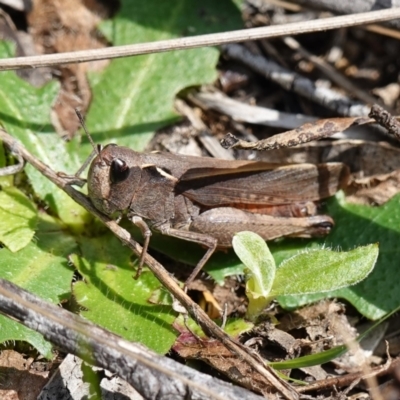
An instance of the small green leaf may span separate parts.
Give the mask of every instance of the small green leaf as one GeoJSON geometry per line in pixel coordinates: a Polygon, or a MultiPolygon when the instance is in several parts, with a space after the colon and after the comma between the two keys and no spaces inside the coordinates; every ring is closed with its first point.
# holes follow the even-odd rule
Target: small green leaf
{"type": "Polygon", "coordinates": [[[252,232],[240,232],[235,235],[232,242],[234,250],[247,269],[246,273],[247,277],[246,288],[246,294],[249,300],[249,304],[247,314],[248,318],[253,319],[257,317],[264,308],[268,305],[271,300],[270,291],[274,281],[276,270],[275,261],[272,256],[265,241],[258,235],[252,232]]]}
{"type": "Polygon", "coordinates": [[[248,275],[247,285],[249,290],[254,293],[255,296],[260,296],[265,297],[269,295],[275,276],[276,269],[275,262],[271,254],[265,241],[258,235],[252,232],[240,232],[235,235],[232,242],[234,250],[249,272],[246,271],[248,275]]]}
{"type": "Polygon", "coordinates": [[[0,192],[0,241],[13,252],[15,252],[25,247],[33,239],[37,221],[37,213],[35,205],[19,190],[13,187],[9,187],[0,192]]]}
{"type": "Polygon", "coordinates": [[[277,271],[271,294],[272,296],[290,295],[294,295],[325,292],[347,287],[355,284],[366,278],[373,269],[379,254],[379,249],[377,244],[372,244],[367,246],[359,247],[353,250],[346,252],[336,252],[328,249],[312,250],[298,254],[282,262],[277,271]]]}
{"type": "Polygon", "coordinates": [[[224,328],[224,330],[228,335],[232,337],[237,338],[246,332],[248,332],[254,328],[254,324],[249,322],[242,318],[228,318],[226,324],[224,328]]]}
{"type": "Polygon", "coordinates": [[[137,280],[133,279],[135,272],[130,261],[132,254],[130,250],[122,245],[110,232],[101,237],[94,239],[81,238],[81,245],[82,258],[75,255],[71,258],[84,280],[76,283],[73,288],[73,292],[79,304],[86,309],[80,312],[84,317],[129,340],[141,343],[159,353],[165,353],[169,350],[176,338],[177,334],[172,327],[175,315],[170,306],[151,304],[149,300],[152,296],[153,292],[160,287],[160,283],[151,272],[145,270],[137,280]]]}

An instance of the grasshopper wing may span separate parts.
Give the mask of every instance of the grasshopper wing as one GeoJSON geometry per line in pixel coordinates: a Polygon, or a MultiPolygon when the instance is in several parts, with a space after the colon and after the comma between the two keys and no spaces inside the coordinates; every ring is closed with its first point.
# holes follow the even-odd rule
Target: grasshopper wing
{"type": "Polygon", "coordinates": [[[181,194],[193,201],[207,207],[219,207],[227,205],[240,208],[240,205],[267,205],[286,204],[297,202],[314,201],[330,197],[347,184],[349,175],[348,167],[342,163],[310,164],[276,165],[259,162],[241,162],[231,161],[232,168],[226,168],[226,162],[218,169],[218,163],[212,167],[189,168],[181,177],[176,187],[176,193],[181,194]]]}

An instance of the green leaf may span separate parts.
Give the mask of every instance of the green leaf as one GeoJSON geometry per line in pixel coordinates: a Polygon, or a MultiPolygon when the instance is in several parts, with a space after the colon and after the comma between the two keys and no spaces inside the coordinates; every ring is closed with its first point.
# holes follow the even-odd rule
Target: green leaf
{"type": "MultiPolygon", "coordinates": [[[[67,264],[67,255],[76,250],[76,243],[69,235],[65,234],[57,221],[47,218],[46,222],[40,219],[35,241],[31,241],[26,247],[15,253],[5,248],[0,249],[0,277],[12,282],[51,303],[56,304],[70,296],[70,287],[73,271],[67,264]]],[[[33,345],[46,357],[51,358],[51,345],[45,341],[41,335],[1,315],[0,320],[0,342],[23,340],[33,345]]]]}
{"type": "Polygon", "coordinates": [[[153,292],[161,285],[151,272],[145,270],[137,281],[133,279],[134,271],[130,259],[132,255],[131,251],[120,243],[110,232],[99,238],[91,239],[81,238],[81,245],[82,257],[73,256],[73,261],[84,280],[76,283],[73,288],[73,292],[79,304],[86,308],[81,313],[84,317],[129,340],[139,342],[160,353],[166,353],[172,345],[177,335],[171,326],[175,316],[171,306],[155,305],[149,302],[153,292]]]}
{"type": "MultiPolygon", "coordinates": [[[[0,75],[0,122],[10,134],[21,141],[27,149],[35,155],[43,162],[57,171],[61,171],[73,174],[77,171],[81,164],[75,147],[77,141],[67,144],[55,133],[50,121],[50,111],[59,88],[54,82],[46,85],[41,88],[35,88],[21,79],[13,72],[3,71],[0,75]]],[[[65,223],[78,230],[83,230],[83,225],[87,220],[87,213],[68,196],[31,166],[27,165],[25,169],[35,193],[43,200],[47,202],[51,208],[65,223]]],[[[0,42],[0,59],[10,56],[10,46],[4,42],[0,42]]]]}
{"type": "MultiPolygon", "coordinates": [[[[117,59],[112,61],[104,73],[92,75],[93,99],[87,119],[87,124],[96,142],[101,143],[113,142],[122,145],[127,145],[138,151],[143,150],[156,130],[177,120],[178,115],[174,112],[173,103],[175,95],[181,90],[187,87],[211,82],[217,78],[216,64],[220,53],[214,48],[199,48],[185,51],[176,51],[117,59]]],[[[138,0],[132,1],[124,0],[119,12],[113,20],[103,24],[103,32],[114,45],[122,45],[170,39],[190,35],[196,35],[242,28],[242,24],[239,11],[230,0],[211,1],[205,0],[200,3],[194,0],[178,0],[173,3],[156,0],[138,0]]],[[[86,145],[84,154],[89,154],[90,149],[86,145]]]]}
{"type": "Polygon", "coordinates": [[[271,300],[270,291],[274,281],[276,270],[275,261],[272,256],[265,241],[257,234],[252,232],[240,232],[235,235],[232,242],[233,247],[237,255],[246,267],[246,292],[249,302],[248,310],[246,316],[251,320],[255,319],[267,306],[271,300]]]}
{"type": "Polygon", "coordinates": [[[266,244],[260,236],[252,232],[240,232],[233,238],[233,248],[240,259],[250,271],[247,278],[246,287],[246,292],[249,302],[247,317],[251,319],[256,318],[272,299],[278,296],[326,292],[353,285],[366,278],[373,268],[378,257],[379,250],[377,244],[362,247],[346,252],[337,252],[326,249],[304,251],[282,262],[278,270],[276,272],[275,262],[266,244]]]}
{"type": "Polygon", "coordinates": [[[7,316],[0,315],[0,343],[5,343],[19,341],[23,341],[27,342],[35,348],[42,355],[48,359],[53,359],[52,347],[51,343],[45,340],[42,335],[34,331],[27,328],[23,325],[14,321],[11,321],[7,316]]]}
{"type": "Polygon", "coordinates": [[[357,248],[347,252],[336,252],[328,249],[314,250],[307,251],[294,256],[282,262],[277,272],[271,293],[272,296],[305,294],[312,293],[326,292],[353,285],[359,282],[367,277],[373,269],[379,254],[379,249],[377,244],[370,245],[357,248]]]}
{"type": "MultiPolygon", "coordinates": [[[[308,242],[314,248],[316,245],[347,250],[372,243],[379,243],[379,256],[373,271],[366,279],[353,286],[321,294],[278,297],[279,303],[286,308],[295,308],[319,299],[329,297],[337,297],[346,299],[362,314],[368,318],[374,320],[378,319],[400,305],[400,293],[396,284],[400,279],[400,271],[398,263],[400,256],[398,244],[400,239],[400,195],[396,196],[384,205],[379,207],[360,206],[346,203],[342,194],[338,194],[336,198],[331,199],[327,204],[326,213],[332,216],[335,221],[335,227],[332,233],[325,239],[308,242]]],[[[282,258],[295,253],[295,247],[300,247],[306,241],[290,242],[291,250],[285,249],[282,243],[270,246],[278,265],[282,258]]]]}
{"type": "Polygon", "coordinates": [[[326,350],[319,353],[299,357],[295,359],[268,363],[272,367],[276,370],[292,369],[299,368],[304,368],[323,364],[329,362],[338,357],[339,357],[347,352],[347,346],[343,345],[339,345],[331,349],[326,350]]]}
{"type": "Polygon", "coordinates": [[[251,232],[240,232],[235,235],[232,242],[233,247],[236,253],[245,266],[246,267],[247,281],[247,289],[253,293],[253,296],[258,296],[267,297],[269,294],[275,278],[276,268],[274,259],[266,243],[258,234],[251,232]]]}
{"type": "Polygon", "coordinates": [[[19,190],[17,188],[9,187],[0,192],[0,241],[14,253],[29,244],[34,234],[37,221],[37,213],[35,205],[19,190]]]}

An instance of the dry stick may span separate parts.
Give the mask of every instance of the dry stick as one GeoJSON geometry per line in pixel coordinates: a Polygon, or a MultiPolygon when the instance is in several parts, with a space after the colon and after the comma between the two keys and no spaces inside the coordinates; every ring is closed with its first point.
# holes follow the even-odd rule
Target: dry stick
{"type": "Polygon", "coordinates": [[[188,93],[188,99],[199,107],[206,110],[212,109],[228,116],[235,121],[281,128],[286,129],[293,129],[307,122],[312,122],[317,120],[317,118],[308,116],[301,114],[292,114],[268,108],[251,105],[231,98],[220,92],[194,92],[188,93]]]}
{"type": "Polygon", "coordinates": [[[159,355],[141,345],[130,342],[58,306],[50,304],[10,282],[0,279],[0,312],[23,323],[24,325],[41,333],[46,339],[55,344],[64,351],[78,356],[90,363],[105,368],[118,375],[132,385],[145,399],[185,399],[194,397],[203,399],[218,400],[230,399],[235,400],[248,399],[261,400],[261,397],[242,388],[227,383],[192,369],[173,360],[159,355]],[[158,382],[150,385],[149,382],[158,382]]]}
{"type": "Polygon", "coordinates": [[[34,68],[71,63],[75,63],[118,58],[137,55],[187,49],[199,47],[215,46],[225,44],[239,42],[307,33],[380,22],[400,18],[400,8],[395,8],[388,10],[373,11],[366,13],[328,18],[305,22],[299,22],[282,25],[272,26],[204,35],[146,43],[113,47],[102,49],[95,49],[38,56],[14,58],[0,60],[0,71],[27,68],[34,68]]]}
{"type": "Polygon", "coordinates": [[[400,142],[400,122],[387,111],[378,105],[374,104],[371,109],[370,114],[369,112],[369,117],[373,118],[393,136],[400,142]]]}
{"type": "MultiPolygon", "coordinates": [[[[335,14],[357,14],[379,9],[384,10],[392,9],[392,12],[400,6],[400,0],[394,0],[389,1],[385,0],[359,0],[343,1],[321,0],[292,0],[292,2],[310,9],[329,11],[335,14]]],[[[386,24],[398,29],[400,28],[400,21],[392,21],[386,24]]]]}
{"type": "MultiPolygon", "coordinates": [[[[400,32],[396,28],[400,27],[397,21],[388,21],[383,23],[387,26],[383,26],[377,24],[365,25],[360,28],[385,36],[391,37],[398,40],[400,39],[400,32]],[[391,25],[393,26],[393,28],[387,27],[391,25]]],[[[295,4],[292,2],[280,0],[269,0],[269,3],[277,6],[293,13],[298,13],[305,12],[307,8],[298,4],[295,4]]],[[[371,11],[371,7],[365,7],[362,11],[358,8],[353,6],[353,3],[349,2],[347,4],[352,6],[353,11],[349,13],[345,12],[344,14],[357,14],[357,13],[371,11]]],[[[382,5],[381,9],[394,8],[399,7],[400,4],[389,4],[389,8],[387,4],[382,5]]],[[[248,0],[249,4],[257,8],[259,7],[259,0],[248,0]]],[[[333,2],[327,2],[325,7],[329,7],[333,2]]],[[[339,3],[340,8],[344,3],[339,3]]],[[[339,14],[343,14],[342,12],[336,12],[339,14]]],[[[327,8],[320,7],[325,10],[327,8]]],[[[298,0],[291,0],[295,2],[298,0]]]]}
{"type": "Polygon", "coordinates": [[[367,115],[370,108],[363,104],[352,101],[347,97],[338,93],[331,89],[322,87],[316,87],[313,81],[283,67],[263,56],[253,54],[244,46],[236,44],[223,46],[225,54],[230,58],[240,62],[267,78],[278,84],[286,90],[291,91],[320,104],[343,116],[358,116],[367,115]]]}
{"type": "MultiPolygon", "coordinates": [[[[181,289],[177,283],[162,266],[155,259],[147,254],[145,260],[146,264],[168,291],[178,300],[201,327],[206,334],[218,339],[231,351],[258,372],[278,391],[287,399],[298,399],[297,392],[287,383],[278,378],[273,370],[266,365],[260,364],[259,360],[249,354],[243,346],[236,342],[211,320],[203,310],[181,289]]],[[[98,218],[126,245],[138,255],[142,254],[142,247],[132,239],[130,234],[113,220],[98,211],[84,194],[76,190],[69,184],[77,178],[62,177],[26,150],[24,146],[10,135],[4,130],[0,129],[0,139],[15,153],[19,154],[35,168],[57,186],[64,191],[76,202],[98,218]]]]}
{"type": "MultiPolygon", "coordinates": [[[[230,117],[234,121],[242,122],[286,129],[294,129],[308,122],[315,122],[319,118],[298,114],[293,114],[282,112],[264,107],[247,104],[229,97],[218,91],[208,92],[203,91],[197,92],[188,93],[188,99],[193,103],[199,107],[206,110],[212,109],[230,117]]],[[[351,139],[376,140],[376,136],[373,133],[356,129],[350,127],[343,132],[337,132],[334,136],[335,139],[351,139]]],[[[254,142],[258,140],[254,137],[250,140],[254,142]]],[[[237,139],[232,140],[231,144],[235,144],[237,139]]],[[[322,139],[319,136],[315,139],[322,139]]]]}
{"type": "Polygon", "coordinates": [[[364,102],[371,105],[377,102],[377,100],[366,92],[355,85],[347,78],[326,62],[323,59],[312,54],[302,46],[295,38],[291,37],[287,37],[283,39],[283,40],[286,45],[293,50],[298,52],[301,56],[306,59],[310,62],[333,82],[344,89],[355,97],[364,102]]]}

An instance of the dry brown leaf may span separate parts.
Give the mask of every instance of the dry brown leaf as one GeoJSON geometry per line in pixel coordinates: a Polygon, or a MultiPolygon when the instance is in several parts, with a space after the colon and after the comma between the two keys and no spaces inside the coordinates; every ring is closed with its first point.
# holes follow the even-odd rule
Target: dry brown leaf
{"type": "Polygon", "coordinates": [[[179,337],[172,348],[183,358],[188,359],[201,360],[212,366],[233,381],[250,390],[267,395],[271,390],[271,388],[262,376],[253,370],[245,363],[232,354],[226,347],[217,340],[209,339],[199,340],[188,332],[184,332],[179,337]]]}
{"type": "Polygon", "coordinates": [[[23,355],[13,350],[3,350],[0,355],[0,375],[1,379],[0,394],[0,398],[4,400],[36,400],[36,399],[42,388],[48,380],[49,376],[49,371],[40,372],[32,368],[33,359],[31,358],[25,359],[23,355]]]}
{"type": "Polygon", "coordinates": [[[354,117],[352,118],[338,118],[322,119],[317,121],[304,124],[295,129],[278,134],[266,139],[254,142],[249,142],[237,139],[234,135],[228,133],[221,143],[224,148],[233,148],[262,151],[278,149],[284,147],[292,147],[313,141],[330,137],[338,132],[342,132],[351,127],[375,122],[371,119],[366,117],[354,117]]]}
{"type": "Polygon", "coordinates": [[[347,192],[348,193],[346,200],[353,203],[368,205],[381,205],[385,203],[395,195],[400,192],[400,170],[396,170],[393,172],[388,174],[376,175],[371,177],[359,178],[360,179],[355,178],[347,192]]]}

